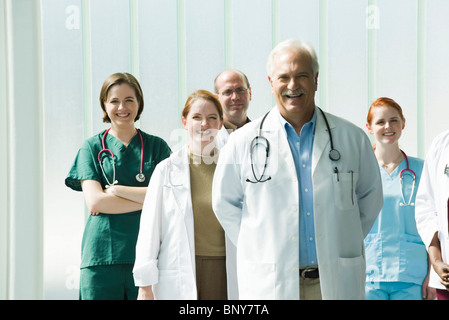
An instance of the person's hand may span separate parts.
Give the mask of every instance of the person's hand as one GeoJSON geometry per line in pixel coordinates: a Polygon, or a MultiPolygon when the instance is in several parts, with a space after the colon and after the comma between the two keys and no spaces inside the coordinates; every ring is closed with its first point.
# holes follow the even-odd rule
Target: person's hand
{"type": "Polygon", "coordinates": [[[427,275],[422,285],[422,296],[423,300],[435,300],[436,298],[436,289],[429,286],[429,275],[427,275]]]}
{"type": "Polygon", "coordinates": [[[154,300],[154,295],[152,290],[152,286],[149,286],[145,287],[139,287],[138,295],[137,300],[154,300]]]}
{"type": "Polygon", "coordinates": [[[441,279],[440,283],[444,285],[449,292],[449,265],[440,260],[433,263],[433,265],[434,269],[440,278],[441,279]]]}

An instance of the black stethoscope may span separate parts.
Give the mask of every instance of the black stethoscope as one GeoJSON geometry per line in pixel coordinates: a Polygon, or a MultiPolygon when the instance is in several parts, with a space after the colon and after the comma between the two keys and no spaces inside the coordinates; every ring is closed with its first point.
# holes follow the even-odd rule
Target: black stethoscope
{"type": "MultiPolygon", "coordinates": [[[[108,188],[114,185],[118,184],[118,182],[115,177],[116,177],[115,166],[115,157],[112,151],[111,150],[106,148],[105,145],[105,139],[107,135],[111,128],[110,128],[105,131],[105,132],[102,139],[102,149],[98,154],[98,159],[103,175],[108,183],[109,184],[105,187],[108,188]],[[112,158],[113,175],[113,179],[112,184],[108,179],[103,168],[102,163],[101,155],[104,151],[110,154],[112,158]]],[[[143,139],[139,129],[137,129],[137,132],[139,136],[141,144],[141,156],[140,171],[136,176],[136,180],[139,182],[144,182],[145,180],[145,176],[142,171],[143,171],[143,154],[144,152],[143,139]]]]}
{"type": "MultiPolygon", "coordinates": [[[[271,179],[271,176],[266,177],[268,178],[263,179],[266,168],[268,164],[268,160],[270,148],[269,140],[262,136],[262,132],[263,124],[265,120],[269,113],[269,112],[265,114],[262,120],[258,130],[258,134],[251,142],[250,149],[250,153],[251,167],[252,171],[255,181],[252,181],[248,178],[246,182],[254,183],[265,182],[271,179]],[[265,154],[265,160],[263,169],[262,173],[258,179],[254,170],[253,157],[253,150],[259,145],[264,146],[266,151],[265,154]]],[[[329,136],[331,149],[329,153],[329,157],[331,161],[336,161],[340,160],[341,156],[340,152],[334,148],[332,136],[328,122],[328,121],[323,111],[319,108],[316,108],[320,110],[324,118],[329,136]]],[[[338,170],[335,166],[334,172],[338,174],[338,170]]]]}

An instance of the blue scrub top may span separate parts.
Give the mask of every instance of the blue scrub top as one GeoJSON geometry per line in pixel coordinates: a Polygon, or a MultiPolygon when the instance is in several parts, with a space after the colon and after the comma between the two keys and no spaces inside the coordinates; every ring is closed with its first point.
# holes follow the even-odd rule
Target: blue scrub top
{"type": "MultiPolygon", "coordinates": [[[[421,285],[427,274],[428,269],[426,248],[418,233],[415,220],[415,206],[403,206],[399,204],[404,202],[401,195],[400,172],[407,167],[405,158],[390,175],[380,166],[383,190],[383,207],[371,230],[365,239],[366,257],[366,281],[375,282],[391,282],[395,281],[413,283],[421,285]]],[[[416,173],[416,181],[411,203],[414,203],[423,166],[423,160],[416,158],[408,157],[410,169],[416,173]]],[[[403,190],[405,203],[408,203],[412,189],[413,177],[403,172],[403,190]]]]}

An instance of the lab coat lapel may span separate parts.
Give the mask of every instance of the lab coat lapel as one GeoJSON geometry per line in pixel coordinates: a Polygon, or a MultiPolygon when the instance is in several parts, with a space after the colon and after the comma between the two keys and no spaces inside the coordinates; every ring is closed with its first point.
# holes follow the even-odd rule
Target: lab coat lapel
{"type": "Polygon", "coordinates": [[[172,154],[171,173],[170,171],[172,181],[177,181],[171,188],[173,193],[173,197],[179,212],[183,217],[185,230],[187,236],[190,255],[190,262],[194,273],[195,271],[195,261],[194,224],[193,210],[191,197],[190,176],[190,169],[189,162],[190,160],[188,147],[184,147],[173,156],[172,154]]]}
{"type": "MultiPolygon", "coordinates": [[[[330,146],[328,146],[330,143],[329,135],[324,118],[320,110],[316,106],[316,111],[317,115],[315,131],[313,148],[312,161],[312,177],[318,164],[322,156],[327,152],[324,151],[329,150],[330,152],[330,146]]],[[[334,128],[335,126],[332,120],[327,117],[329,124],[330,129],[334,128]]]]}
{"type": "Polygon", "coordinates": [[[270,149],[271,157],[272,161],[277,161],[271,164],[281,169],[278,165],[285,161],[292,172],[296,175],[296,169],[293,158],[287,138],[285,130],[282,126],[280,119],[279,120],[280,115],[278,110],[274,110],[278,107],[275,106],[270,112],[267,117],[263,127],[263,134],[270,142],[270,149]]]}
{"type": "Polygon", "coordinates": [[[191,211],[190,182],[190,175],[189,160],[188,149],[185,147],[172,156],[172,163],[169,180],[176,204],[181,214],[186,215],[186,211],[187,212],[191,211]]]}

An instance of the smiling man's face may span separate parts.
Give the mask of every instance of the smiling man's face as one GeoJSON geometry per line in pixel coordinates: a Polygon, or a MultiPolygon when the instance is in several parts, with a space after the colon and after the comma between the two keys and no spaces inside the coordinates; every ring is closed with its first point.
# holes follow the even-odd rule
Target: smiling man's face
{"type": "Polygon", "coordinates": [[[312,59],[307,53],[290,49],[286,49],[275,56],[273,60],[273,73],[269,78],[273,94],[278,108],[282,116],[286,119],[296,118],[302,114],[313,114],[315,103],[314,99],[317,86],[318,73],[314,75],[312,67],[312,59]]]}

